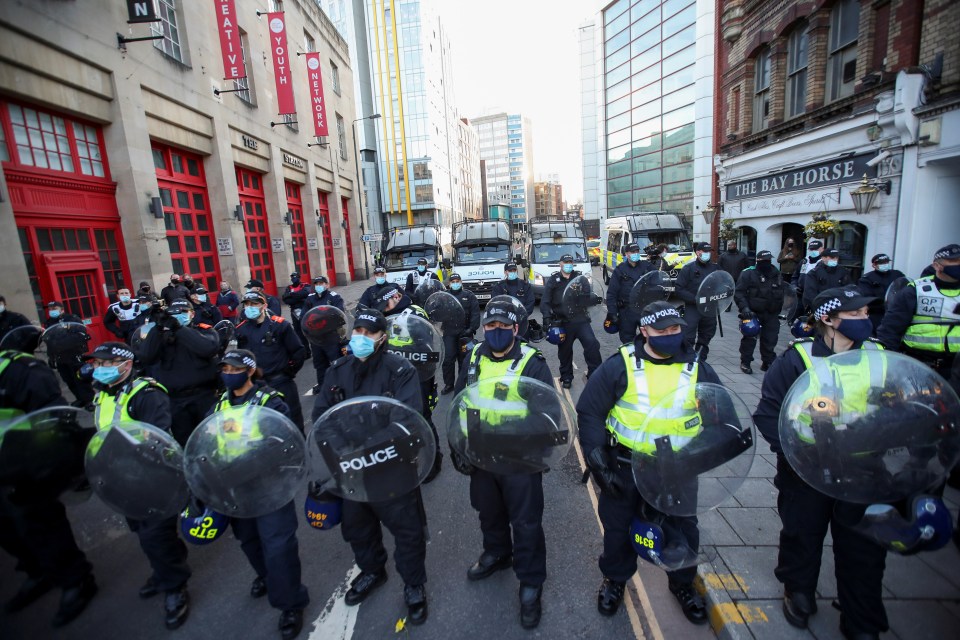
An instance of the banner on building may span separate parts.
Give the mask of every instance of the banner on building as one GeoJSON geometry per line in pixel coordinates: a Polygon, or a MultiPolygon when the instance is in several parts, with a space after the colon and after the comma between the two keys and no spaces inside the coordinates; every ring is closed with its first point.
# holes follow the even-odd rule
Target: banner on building
{"type": "Polygon", "coordinates": [[[240,31],[237,25],[235,5],[235,0],[214,0],[216,16],[222,54],[225,80],[233,80],[246,77],[245,63],[243,57],[240,31]]]}
{"type": "Polygon", "coordinates": [[[128,23],[144,23],[155,22],[160,20],[155,2],[155,0],[127,0],[128,14],[128,23]]]}
{"type": "Polygon", "coordinates": [[[325,109],[322,80],[322,73],[319,53],[314,52],[305,54],[311,103],[311,112],[315,130],[315,137],[328,136],[328,128],[325,109]]]}
{"type": "Polygon", "coordinates": [[[285,28],[284,12],[273,12],[267,14],[269,28],[270,46],[273,56],[278,106],[278,113],[282,115],[295,113],[294,95],[291,79],[291,73],[285,28]]]}

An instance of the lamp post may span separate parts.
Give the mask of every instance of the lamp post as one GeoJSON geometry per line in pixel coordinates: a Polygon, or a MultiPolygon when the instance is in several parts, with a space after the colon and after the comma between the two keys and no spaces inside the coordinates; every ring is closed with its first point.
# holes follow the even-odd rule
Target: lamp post
{"type": "MultiPolygon", "coordinates": [[[[364,190],[360,176],[359,165],[359,147],[357,139],[357,130],[356,125],[359,121],[378,119],[382,116],[378,112],[369,116],[358,118],[352,121],[352,130],[354,141],[356,179],[356,186],[360,215],[360,226],[361,234],[365,233],[363,197],[364,190]]],[[[362,241],[363,245],[364,265],[365,279],[369,279],[369,269],[368,252],[369,248],[366,242],[362,241]]]]}
{"type": "Polygon", "coordinates": [[[853,202],[854,208],[857,214],[864,214],[868,213],[875,203],[881,190],[890,196],[891,190],[891,181],[886,181],[878,184],[874,181],[869,180],[865,173],[857,188],[850,191],[850,195],[853,202]]]}

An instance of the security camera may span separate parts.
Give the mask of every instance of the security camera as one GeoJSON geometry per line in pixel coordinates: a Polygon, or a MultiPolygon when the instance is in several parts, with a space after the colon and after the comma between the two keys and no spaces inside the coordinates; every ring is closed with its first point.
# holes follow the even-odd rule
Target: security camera
{"type": "Polygon", "coordinates": [[[866,165],[871,168],[876,166],[891,156],[890,152],[886,150],[882,150],[877,156],[866,162],[866,165]]]}

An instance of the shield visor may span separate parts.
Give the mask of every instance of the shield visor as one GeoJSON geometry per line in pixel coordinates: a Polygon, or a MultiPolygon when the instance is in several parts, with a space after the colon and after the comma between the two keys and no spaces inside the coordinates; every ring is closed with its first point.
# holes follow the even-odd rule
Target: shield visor
{"type": "Polygon", "coordinates": [[[460,335],[466,330],[466,312],[456,297],[445,291],[432,293],[428,298],[423,308],[428,315],[432,323],[440,325],[442,333],[446,335],[460,335]]]}
{"type": "Polygon", "coordinates": [[[674,286],[666,272],[660,271],[652,271],[641,276],[631,289],[629,299],[630,308],[639,313],[648,305],[654,302],[666,301],[672,293],[674,286]]]}
{"type": "Polygon", "coordinates": [[[602,285],[590,276],[584,274],[572,278],[565,288],[561,297],[561,312],[567,319],[586,316],[590,316],[592,310],[601,308],[604,301],[605,293],[602,285]]]}
{"type": "Polygon", "coordinates": [[[7,332],[0,341],[0,351],[7,350],[13,350],[28,353],[34,353],[41,342],[42,330],[38,327],[31,325],[24,325],[13,329],[7,332]]]}
{"type": "Polygon", "coordinates": [[[83,475],[83,453],[95,431],[92,413],[73,407],[49,407],[15,418],[0,422],[0,482],[7,483],[28,482],[49,483],[66,490],[83,475]]]}
{"type": "Polygon", "coordinates": [[[908,277],[900,277],[893,281],[888,287],[884,297],[884,306],[889,307],[900,291],[907,287],[911,281],[908,277]]]}
{"type": "Polygon", "coordinates": [[[311,344],[322,347],[329,347],[340,343],[348,334],[348,320],[346,314],[335,307],[326,305],[319,305],[304,312],[300,321],[303,334],[311,344]]]}
{"type": "Polygon", "coordinates": [[[696,297],[696,305],[699,312],[705,316],[717,315],[720,308],[725,308],[732,302],[735,289],[735,283],[731,275],[724,271],[715,271],[704,278],[698,289],[696,297]]]}
{"type": "Polygon", "coordinates": [[[446,291],[446,288],[440,280],[431,278],[420,283],[415,289],[412,297],[414,304],[423,307],[431,295],[438,292],[446,291]]]}
{"type": "Polygon", "coordinates": [[[409,361],[417,371],[420,380],[428,380],[434,377],[438,366],[443,361],[444,353],[443,338],[439,331],[428,321],[412,313],[404,313],[389,318],[387,351],[400,356],[409,361]]]}
{"type": "Polygon", "coordinates": [[[41,339],[46,348],[48,355],[52,358],[80,355],[86,351],[90,337],[84,325],[80,323],[70,322],[61,322],[44,330],[41,339]]]}

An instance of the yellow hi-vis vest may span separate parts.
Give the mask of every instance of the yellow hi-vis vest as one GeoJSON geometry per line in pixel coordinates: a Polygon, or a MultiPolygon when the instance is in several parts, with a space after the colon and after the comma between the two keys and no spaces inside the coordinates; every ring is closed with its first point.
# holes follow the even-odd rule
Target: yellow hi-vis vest
{"type": "Polygon", "coordinates": [[[114,423],[132,421],[133,419],[128,412],[129,403],[137,393],[149,386],[154,386],[166,392],[166,388],[155,380],[148,378],[137,378],[127,382],[116,396],[102,391],[98,392],[93,401],[95,407],[95,425],[99,431],[108,428],[114,423]]]}
{"type": "MultiPolygon", "coordinates": [[[[1,377],[9,365],[14,361],[24,358],[33,358],[32,355],[17,351],[9,350],[0,351],[0,375],[1,377]]],[[[11,407],[0,408],[0,423],[11,421],[24,415],[24,411],[11,407]]]]}
{"type": "MultiPolygon", "coordinates": [[[[882,388],[886,375],[885,369],[879,371],[871,368],[867,359],[863,358],[853,366],[837,367],[830,367],[831,380],[822,380],[811,372],[810,383],[813,388],[808,391],[808,397],[813,398],[818,396],[823,385],[828,384],[843,391],[841,405],[838,409],[845,422],[849,422],[866,413],[868,400],[868,388],[882,388]]],[[[812,338],[792,343],[801,357],[807,370],[814,369],[812,350],[814,342],[812,338]]],[[[802,441],[811,443],[815,442],[814,432],[810,426],[811,417],[803,413],[797,420],[799,437],[802,441]]],[[[867,351],[883,349],[882,345],[869,341],[864,341],[859,349],[867,351]]]]}
{"type": "MultiPolygon", "coordinates": [[[[481,356],[479,343],[470,355],[467,381],[468,389],[464,402],[466,407],[479,410],[481,423],[495,426],[509,420],[524,419],[529,413],[528,405],[519,392],[519,385],[521,374],[528,361],[538,353],[537,349],[521,344],[521,355],[518,359],[497,361],[481,356]],[[472,387],[474,382],[485,382],[476,387],[472,387]]],[[[465,429],[466,421],[461,422],[465,429]]]]}
{"type": "Polygon", "coordinates": [[[933,275],[913,281],[909,284],[916,289],[917,302],[915,314],[903,337],[903,344],[912,349],[936,353],[960,353],[960,284],[954,289],[938,289],[933,280],[933,275]]]}
{"type": "Polygon", "coordinates": [[[653,365],[635,357],[635,345],[623,345],[619,350],[624,360],[627,374],[627,389],[608,414],[605,427],[623,447],[645,453],[652,453],[656,450],[655,439],[669,435],[672,448],[678,450],[687,444],[700,432],[701,420],[696,401],[696,385],[698,373],[698,363],[682,363],[653,365]],[[675,397],[675,402],[669,407],[658,406],[664,398],[675,397]],[[641,434],[640,429],[651,412],[654,411],[646,431],[641,434]]]}
{"type": "Polygon", "coordinates": [[[224,413],[223,428],[218,431],[217,438],[218,452],[227,459],[235,459],[249,450],[248,442],[252,439],[262,439],[262,434],[256,422],[250,419],[243,421],[241,429],[231,429],[229,425],[237,423],[231,416],[242,414],[249,405],[264,406],[272,397],[283,396],[277,391],[267,392],[259,388],[253,398],[243,404],[234,406],[230,405],[229,398],[230,390],[224,393],[214,408],[214,413],[224,413]]]}

